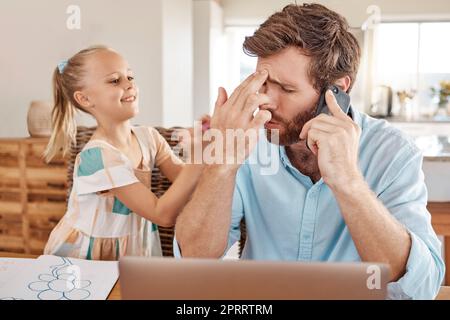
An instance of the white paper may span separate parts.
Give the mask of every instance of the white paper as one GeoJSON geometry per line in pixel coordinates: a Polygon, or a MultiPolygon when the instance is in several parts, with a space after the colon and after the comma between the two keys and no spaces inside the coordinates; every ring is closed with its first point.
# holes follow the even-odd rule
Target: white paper
{"type": "Polygon", "coordinates": [[[9,258],[0,258],[0,296],[2,296],[1,291],[3,293],[2,288],[7,282],[12,281],[16,278],[23,268],[32,263],[36,260],[34,259],[9,258]]]}
{"type": "Polygon", "coordinates": [[[41,256],[37,259],[15,259],[15,265],[11,262],[0,258],[0,267],[2,260],[5,260],[3,264],[8,266],[0,273],[0,299],[51,300],[105,300],[112,289],[118,278],[118,263],[115,261],[92,261],[54,256],[41,256]]]}

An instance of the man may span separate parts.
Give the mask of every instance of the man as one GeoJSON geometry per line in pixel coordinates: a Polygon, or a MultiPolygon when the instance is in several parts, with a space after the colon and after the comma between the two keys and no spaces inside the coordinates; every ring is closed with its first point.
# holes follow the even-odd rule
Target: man
{"type": "MultiPolygon", "coordinates": [[[[270,17],[244,44],[245,51],[258,57],[257,72],[244,81],[228,99],[224,88],[220,89],[215,111],[210,126],[223,132],[227,129],[252,129],[264,124],[268,132],[279,130],[279,143],[277,157],[282,165],[274,175],[261,175],[259,164],[217,164],[207,166],[192,198],[177,219],[175,248],[182,257],[221,257],[239,238],[239,222],[244,218],[247,226],[247,239],[242,258],[311,261],[363,261],[388,263],[391,269],[388,297],[395,299],[430,299],[435,297],[444,275],[444,265],[440,254],[441,246],[432,228],[427,208],[427,192],[422,171],[422,156],[412,141],[384,121],[374,119],[352,108],[349,115],[343,113],[330,91],[325,96],[331,113],[314,117],[320,92],[330,84],[335,84],[348,93],[355,80],[360,54],[357,42],[349,32],[346,20],[336,13],[318,4],[288,5],[270,17]],[[253,117],[254,110],[259,107],[260,111],[253,117]]],[[[265,138],[257,146],[270,143],[265,138]]]]}

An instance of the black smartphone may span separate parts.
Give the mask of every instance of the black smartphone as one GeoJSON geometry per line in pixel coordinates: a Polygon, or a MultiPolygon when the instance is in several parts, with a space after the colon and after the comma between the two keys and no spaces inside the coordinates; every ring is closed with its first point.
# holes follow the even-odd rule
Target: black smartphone
{"type": "MultiPolygon", "coordinates": [[[[331,85],[326,89],[330,89],[336,98],[336,100],[338,104],[341,108],[345,114],[351,116],[350,111],[350,96],[345,92],[335,85],[331,85]]],[[[326,104],[325,94],[327,90],[325,90],[321,93],[317,107],[315,116],[317,116],[322,113],[329,114],[330,114],[329,108],[326,104]]]]}
{"type": "MultiPolygon", "coordinates": [[[[335,85],[331,85],[325,90],[321,93],[317,107],[315,117],[321,114],[321,113],[330,114],[329,108],[326,103],[325,94],[328,89],[330,89],[336,98],[338,104],[345,114],[352,117],[350,110],[350,96],[345,92],[335,85]]],[[[308,144],[306,143],[307,149],[311,150],[308,144]]]]}

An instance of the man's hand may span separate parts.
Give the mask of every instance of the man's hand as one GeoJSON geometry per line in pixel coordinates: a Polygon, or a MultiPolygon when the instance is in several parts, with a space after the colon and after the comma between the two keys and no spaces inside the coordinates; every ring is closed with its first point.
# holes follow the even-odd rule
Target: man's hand
{"type": "Polygon", "coordinates": [[[326,93],[326,101],[332,115],[321,114],[305,124],[300,134],[300,139],[305,140],[310,149],[318,158],[318,164],[321,175],[325,183],[333,190],[340,188],[344,188],[350,184],[363,179],[358,166],[358,156],[359,142],[361,131],[360,127],[349,117],[345,114],[339,106],[332,92],[329,89],[326,93]]]}
{"type": "Polygon", "coordinates": [[[239,129],[246,133],[249,130],[254,130],[256,134],[265,123],[271,119],[271,113],[266,110],[261,110],[253,117],[254,112],[259,106],[270,102],[270,98],[266,95],[261,93],[257,93],[268,77],[268,73],[265,69],[251,75],[242,83],[238,86],[228,99],[227,94],[224,88],[219,88],[219,92],[215,107],[214,113],[211,119],[210,124],[211,129],[216,129],[220,131],[225,140],[223,144],[224,150],[224,155],[227,155],[227,161],[232,160],[233,164],[239,165],[246,159],[256,143],[256,141],[246,146],[245,150],[235,150],[238,152],[233,152],[233,159],[228,158],[230,154],[230,150],[234,150],[234,146],[239,145],[237,138],[234,134],[232,139],[225,139],[227,136],[226,131],[230,129],[235,132],[239,129]]]}
{"type": "MultiPolygon", "coordinates": [[[[178,217],[176,225],[178,244],[184,257],[199,257],[218,258],[223,255],[228,243],[228,235],[231,224],[233,194],[236,184],[236,173],[241,163],[240,156],[246,157],[253,146],[247,146],[245,151],[237,150],[239,154],[233,159],[233,164],[221,165],[211,165],[204,168],[201,178],[191,199],[178,217]]],[[[210,128],[205,134],[219,133],[225,139],[227,130],[257,131],[263,124],[271,119],[271,112],[262,110],[253,117],[253,113],[259,106],[271,102],[266,94],[256,94],[268,77],[267,71],[256,73],[247,78],[233,93],[228,100],[226,91],[220,87],[214,113],[209,123],[210,128]]],[[[234,151],[235,145],[239,146],[238,136],[234,135],[223,144],[225,155],[230,148],[234,151]]],[[[204,128],[208,129],[208,121],[203,121],[204,128]]]]}

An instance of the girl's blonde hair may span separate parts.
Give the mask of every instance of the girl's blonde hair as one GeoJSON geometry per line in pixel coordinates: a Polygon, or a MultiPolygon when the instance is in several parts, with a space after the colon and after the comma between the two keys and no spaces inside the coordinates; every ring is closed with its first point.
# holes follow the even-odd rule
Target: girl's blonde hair
{"type": "Polygon", "coordinates": [[[99,51],[112,50],[105,46],[92,46],[79,52],[65,62],[57,66],[54,71],[52,80],[53,88],[54,106],[52,112],[52,131],[50,139],[44,154],[45,160],[48,162],[61,152],[64,157],[72,145],[76,143],[76,135],[77,131],[75,119],[76,109],[86,112],[76,101],[73,94],[83,88],[83,77],[87,71],[84,68],[86,57],[99,51]]]}

